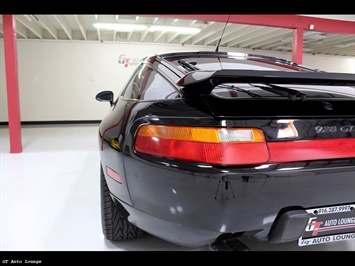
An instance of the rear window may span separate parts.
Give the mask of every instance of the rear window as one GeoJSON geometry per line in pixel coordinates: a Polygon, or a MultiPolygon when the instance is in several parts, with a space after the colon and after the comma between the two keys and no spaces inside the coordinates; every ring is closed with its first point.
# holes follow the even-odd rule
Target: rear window
{"type": "MultiPolygon", "coordinates": [[[[232,69],[255,70],[267,70],[288,71],[298,71],[299,69],[292,66],[283,65],[283,64],[272,61],[262,61],[251,59],[224,58],[215,58],[217,57],[209,58],[205,58],[197,57],[195,58],[189,58],[181,61],[186,62],[191,65],[195,67],[199,70],[207,70],[209,71],[225,69],[232,69]]],[[[177,60],[169,62],[182,71],[187,71],[177,60]]]]}

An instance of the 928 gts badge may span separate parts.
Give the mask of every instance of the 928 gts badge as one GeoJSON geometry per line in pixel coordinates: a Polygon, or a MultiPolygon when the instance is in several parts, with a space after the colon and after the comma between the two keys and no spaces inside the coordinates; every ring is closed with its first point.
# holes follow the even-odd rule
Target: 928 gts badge
{"type": "Polygon", "coordinates": [[[318,125],[320,126],[315,126],[314,129],[317,134],[324,133],[335,133],[339,131],[343,133],[348,133],[355,132],[355,125],[351,125],[337,126],[322,126],[318,125]]]}

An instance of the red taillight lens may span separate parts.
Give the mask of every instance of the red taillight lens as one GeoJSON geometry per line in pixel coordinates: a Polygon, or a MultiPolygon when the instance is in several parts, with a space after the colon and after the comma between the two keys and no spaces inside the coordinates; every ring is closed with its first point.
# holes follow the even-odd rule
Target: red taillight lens
{"type": "Polygon", "coordinates": [[[345,158],[355,158],[355,138],[345,138],[343,139],[329,139],[315,140],[293,141],[276,142],[268,143],[268,146],[270,154],[270,158],[269,162],[272,163],[288,162],[314,160],[330,159],[345,158]]]}
{"type": "Polygon", "coordinates": [[[136,138],[135,147],[138,152],[159,156],[190,161],[222,165],[237,165],[258,164],[268,162],[269,155],[264,136],[261,130],[252,128],[240,128],[236,129],[216,128],[203,128],[176,126],[165,126],[147,125],[139,128],[136,138]]]}
{"type": "Polygon", "coordinates": [[[135,149],[142,153],[175,159],[220,165],[245,165],[267,163],[278,163],[315,160],[346,158],[355,158],[355,138],[314,140],[283,141],[266,143],[262,130],[251,128],[238,128],[234,129],[218,128],[208,128],[173,126],[165,126],[147,125],[139,128],[136,138],[135,149]]]}

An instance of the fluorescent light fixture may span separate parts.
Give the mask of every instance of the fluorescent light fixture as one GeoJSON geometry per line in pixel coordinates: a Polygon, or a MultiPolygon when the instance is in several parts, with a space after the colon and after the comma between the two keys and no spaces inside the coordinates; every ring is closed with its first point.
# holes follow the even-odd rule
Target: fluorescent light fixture
{"type": "Polygon", "coordinates": [[[135,30],[138,31],[148,30],[148,28],[150,32],[161,31],[163,31],[174,32],[182,34],[193,34],[197,33],[201,31],[201,29],[196,27],[185,27],[173,26],[157,25],[149,26],[141,24],[136,24],[116,23],[98,22],[94,22],[93,25],[94,27],[99,29],[114,30],[118,32],[130,32],[135,30]]]}
{"type": "Polygon", "coordinates": [[[199,28],[193,27],[189,27],[171,26],[159,25],[155,25],[150,27],[149,31],[153,32],[156,31],[166,31],[179,33],[184,34],[195,34],[200,32],[202,30],[199,28]]]}
{"type": "Polygon", "coordinates": [[[96,22],[92,24],[95,28],[99,29],[114,30],[120,32],[130,32],[135,30],[140,31],[147,30],[148,28],[147,26],[140,24],[128,24],[112,23],[100,22],[96,22]]]}

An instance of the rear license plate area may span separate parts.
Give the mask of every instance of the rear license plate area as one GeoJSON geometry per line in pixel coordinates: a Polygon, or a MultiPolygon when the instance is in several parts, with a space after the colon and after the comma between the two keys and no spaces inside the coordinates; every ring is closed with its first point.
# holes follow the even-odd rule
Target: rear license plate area
{"type": "Polygon", "coordinates": [[[309,209],[306,210],[310,215],[309,221],[302,236],[298,241],[298,246],[307,246],[311,245],[328,243],[333,242],[351,240],[355,240],[355,202],[354,204],[350,204],[309,209]]]}

